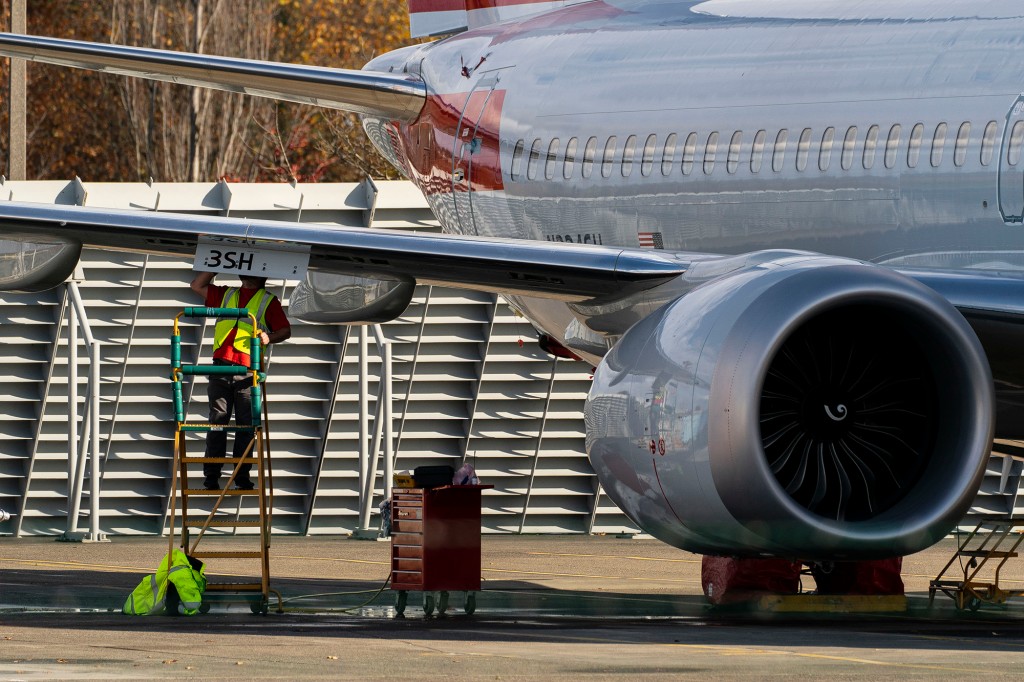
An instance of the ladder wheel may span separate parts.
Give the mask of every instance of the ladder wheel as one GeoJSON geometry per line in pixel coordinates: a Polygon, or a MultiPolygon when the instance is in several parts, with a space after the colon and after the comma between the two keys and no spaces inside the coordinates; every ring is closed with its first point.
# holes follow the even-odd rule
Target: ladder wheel
{"type": "Polygon", "coordinates": [[[205,614],[209,612],[211,608],[211,603],[204,601],[200,603],[199,612],[205,614]]]}
{"type": "Polygon", "coordinates": [[[268,601],[264,599],[258,602],[254,602],[250,603],[250,611],[255,615],[267,615],[269,611],[268,601]]]}
{"type": "Polygon", "coordinates": [[[475,612],[476,606],[476,596],[474,592],[469,592],[466,594],[465,605],[464,611],[467,615],[471,615],[475,612]]]}
{"type": "Polygon", "coordinates": [[[449,591],[441,591],[439,594],[437,609],[439,615],[442,615],[446,613],[449,607],[449,591]]]}
{"type": "Polygon", "coordinates": [[[407,591],[401,590],[397,592],[395,607],[396,615],[400,616],[404,615],[407,603],[408,595],[407,591]]]}
{"type": "Polygon", "coordinates": [[[435,605],[435,601],[433,593],[429,592],[424,592],[423,597],[423,610],[425,615],[429,616],[433,614],[435,605]]]}
{"type": "Polygon", "coordinates": [[[982,603],[980,598],[976,597],[972,597],[968,602],[967,607],[973,612],[977,612],[980,608],[982,603]]]}

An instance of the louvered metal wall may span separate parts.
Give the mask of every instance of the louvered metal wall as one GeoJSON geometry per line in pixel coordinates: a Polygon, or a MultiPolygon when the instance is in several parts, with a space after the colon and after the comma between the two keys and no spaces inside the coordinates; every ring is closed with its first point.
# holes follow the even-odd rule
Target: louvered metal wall
{"type": "MultiPolygon", "coordinates": [[[[484,525],[491,532],[635,532],[635,528],[600,491],[584,452],[582,405],[589,387],[589,368],[581,363],[554,361],[538,349],[531,326],[491,295],[450,289],[419,287],[413,303],[401,318],[382,327],[393,346],[397,470],[425,464],[457,464],[466,456],[485,482],[497,486],[484,494],[484,525]]],[[[100,528],[110,534],[159,533],[164,528],[171,472],[171,413],[168,375],[168,345],[172,318],[183,306],[195,304],[188,289],[191,263],[163,258],[86,251],[83,258],[84,281],[80,285],[93,331],[102,344],[101,448],[104,452],[100,528]]],[[[274,527],[279,533],[351,533],[358,525],[358,336],[339,326],[308,325],[294,320],[293,338],[273,349],[268,387],[275,480],[274,527]]],[[[0,534],[58,534],[64,531],[68,509],[67,444],[68,440],[67,353],[64,289],[34,295],[0,294],[0,508],[17,515],[0,526],[0,534]]],[[[437,229],[420,195],[404,183],[299,186],[199,185],[85,185],[78,183],[7,183],[0,186],[0,198],[267,217],[381,227],[437,229]]],[[[972,526],[974,516],[1024,512],[1024,500],[1017,499],[1022,466],[1018,443],[1000,442],[975,508],[962,525],[972,526]]],[[[208,356],[212,329],[185,323],[183,358],[189,363],[208,356]]],[[[205,380],[197,377],[190,406],[191,418],[201,419],[205,410],[205,380]]],[[[80,351],[79,392],[85,392],[87,353],[80,351]]],[[[380,363],[371,342],[371,376],[380,376],[380,363]]],[[[285,301],[294,281],[276,290],[285,301]]],[[[202,442],[191,438],[190,452],[201,452],[202,442]]]]}
{"type": "MultiPolygon", "coordinates": [[[[474,463],[483,481],[497,486],[484,495],[484,525],[492,532],[616,532],[636,530],[599,489],[584,452],[582,405],[589,386],[589,366],[553,359],[539,351],[531,325],[489,294],[420,286],[412,305],[401,318],[382,327],[393,348],[397,470],[428,464],[474,463]]],[[[192,264],[172,259],[86,251],[83,257],[84,280],[79,284],[94,334],[102,344],[101,448],[106,455],[102,473],[101,530],[107,533],[157,533],[164,526],[171,469],[171,413],[168,375],[168,349],[172,318],[183,306],[196,304],[188,287],[192,264]]],[[[348,533],[358,526],[358,336],[342,327],[294,322],[292,340],[273,348],[268,386],[275,482],[274,529],[286,533],[348,533]]],[[[0,508],[19,515],[0,526],[2,533],[59,534],[65,529],[67,509],[67,345],[63,288],[37,295],[0,295],[0,508]]],[[[4,187],[17,198],[134,207],[295,219],[302,205],[302,219],[356,225],[372,220],[375,227],[437,228],[419,195],[403,184],[316,186],[178,185],[98,185],[8,182],[4,187]]],[[[212,327],[183,323],[183,360],[208,357],[212,327]]],[[[200,421],[206,408],[205,379],[197,377],[190,406],[190,417],[200,421]]],[[[84,345],[79,352],[79,392],[85,393],[88,358],[84,345]]],[[[380,376],[379,354],[371,340],[371,378],[380,376]]],[[[199,437],[189,440],[190,453],[202,451],[199,437]]],[[[286,302],[294,281],[276,290],[286,302]]],[[[371,401],[377,392],[376,379],[370,385],[371,401]]]]}

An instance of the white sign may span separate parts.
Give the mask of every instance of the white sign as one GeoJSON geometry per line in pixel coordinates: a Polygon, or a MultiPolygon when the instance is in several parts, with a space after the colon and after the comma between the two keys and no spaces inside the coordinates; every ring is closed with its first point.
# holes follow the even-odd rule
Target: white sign
{"type": "Polygon", "coordinates": [[[199,237],[193,269],[195,271],[225,273],[287,279],[302,279],[308,265],[310,249],[309,245],[289,244],[251,240],[221,238],[215,237],[199,237]]]}

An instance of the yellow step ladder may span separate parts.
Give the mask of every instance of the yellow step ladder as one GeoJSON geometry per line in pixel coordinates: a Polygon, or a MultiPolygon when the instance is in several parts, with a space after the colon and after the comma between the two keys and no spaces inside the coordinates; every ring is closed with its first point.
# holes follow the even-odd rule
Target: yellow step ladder
{"type": "MultiPolygon", "coordinates": [[[[169,514],[169,553],[173,549],[176,537],[180,537],[179,547],[187,555],[204,561],[212,558],[259,560],[260,582],[207,583],[203,606],[205,612],[213,601],[246,601],[254,613],[268,613],[270,592],[277,595],[279,612],[281,608],[281,595],[270,587],[269,553],[271,534],[271,513],[273,502],[273,483],[263,384],[267,375],[258,369],[226,365],[186,365],[181,363],[181,339],[179,323],[182,317],[249,318],[254,329],[258,327],[256,317],[245,308],[188,307],[175,317],[171,345],[171,375],[176,428],[174,438],[174,463],[175,479],[172,486],[169,514]],[[183,377],[208,375],[250,376],[252,382],[251,397],[251,425],[232,424],[220,425],[186,422],[183,398],[183,377]],[[243,457],[193,457],[186,454],[186,434],[220,430],[230,433],[251,432],[252,436],[243,457]],[[249,551],[198,548],[209,528],[225,529],[257,528],[257,547],[249,551]],[[189,465],[230,464],[233,468],[222,489],[209,490],[189,485],[189,465]],[[250,490],[231,488],[240,470],[246,463],[256,470],[255,487],[250,490]],[[248,498],[255,498],[257,505],[256,518],[243,518],[242,505],[248,498]],[[228,497],[238,500],[238,508],[234,516],[219,508],[228,497]],[[176,533],[176,508],[180,486],[180,533],[176,533]],[[213,500],[212,506],[200,504],[202,499],[213,500]]],[[[259,337],[250,338],[250,359],[253,368],[261,368],[261,347],[259,337]]]]}
{"type": "Polygon", "coordinates": [[[942,592],[953,599],[958,610],[967,608],[976,612],[983,604],[1002,605],[1011,597],[1024,595],[1024,590],[1008,590],[1000,586],[1000,573],[1008,561],[1019,556],[1018,549],[1024,539],[1024,520],[1010,517],[995,517],[981,520],[959,545],[957,550],[935,579],[930,582],[929,593],[929,603],[933,603],[936,592],[942,592]]]}

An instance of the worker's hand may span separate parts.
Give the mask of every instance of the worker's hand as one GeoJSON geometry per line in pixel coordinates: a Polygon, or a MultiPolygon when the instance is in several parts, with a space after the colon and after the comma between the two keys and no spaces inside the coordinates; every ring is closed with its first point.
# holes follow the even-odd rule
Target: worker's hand
{"type": "Polygon", "coordinates": [[[266,332],[261,330],[260,333],[260,339],[263,345],[268,345],[270,341],[269,336],[266,332]]]}

